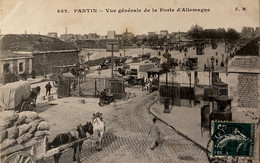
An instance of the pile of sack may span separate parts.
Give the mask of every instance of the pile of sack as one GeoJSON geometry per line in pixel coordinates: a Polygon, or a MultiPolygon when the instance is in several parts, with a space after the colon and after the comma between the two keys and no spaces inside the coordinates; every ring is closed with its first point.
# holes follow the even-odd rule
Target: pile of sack
{"type": "Polygon", "coordinates": [[[18,113],[14,111],[10,110],[8,111],[4,111],[0,113],[0,138],[1,150],[13,146],[17,144],[21,144],[35,137],[39,137],[50,134],[50,125],[45,121],[41,118],[40,118],[36,112],[30,111],[25,111],[18,113]]]}

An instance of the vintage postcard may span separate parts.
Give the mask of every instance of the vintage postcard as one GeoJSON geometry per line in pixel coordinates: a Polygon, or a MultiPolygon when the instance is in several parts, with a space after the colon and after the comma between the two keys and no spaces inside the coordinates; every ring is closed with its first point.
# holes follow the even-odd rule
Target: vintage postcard
{"type": "Polygon", "coordinates": [[[0,0],[0,162],[7,163],[59,162],[66,163],[74,162],[91,163],[116,163],[129,162],[133,163],[184,162],[250,162],[259,163],[260,75],[260,5],[259,0],[112,0],[0,0]]]}

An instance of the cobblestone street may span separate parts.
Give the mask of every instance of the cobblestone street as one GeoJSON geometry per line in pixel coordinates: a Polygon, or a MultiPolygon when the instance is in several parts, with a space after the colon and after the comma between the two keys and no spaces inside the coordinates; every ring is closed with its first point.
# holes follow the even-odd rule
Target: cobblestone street
{"type": "MultiPolygon", "coordinates": [[[[84,142],[81,155],[82,159],[82,162],[88,163],[101,162],[114,162],[118,163],[125,162],[170,162],[168,163],[177,162],[207,162],[206,153],[192,142],[183,137],[170,127],[159,121],[158,124],[160,126],[162,134],[159,146],[154,151],[150,150],[150,146],[151,142],[148,136],[149,125],[151,125],[153,116],[150,114],[148,109],[155,100],[157,95],[156,93],[151,93],[143,92],[138,89],[134,91],[138,94],[138,96],[125,102],[119,101],[112,106],[115,107],[113,113],[108,117],[104,113],[104,120],[106,123],[106,132],[103,139],[103,149],[98,152],[93,144],[90,140],[84,142]],[[142,95],[142,99],[138,97],[142,95]]],[[[73,150],[71,149],[62,155],[60,162],[72,162],[72,158],[73,150]]],[[[48,158],[46,162],[52,162],[53,158],[48,158]]]]}

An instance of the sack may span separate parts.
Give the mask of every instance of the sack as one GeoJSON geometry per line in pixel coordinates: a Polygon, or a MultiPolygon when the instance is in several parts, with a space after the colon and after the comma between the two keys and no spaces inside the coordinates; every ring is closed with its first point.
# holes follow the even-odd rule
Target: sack
{"type": "Polygon", "coordinates": [[[50,129],[50,125],[45,121],[44,121],[40,122],[40,123],[37,128],[38,131],[49,130],[50,129]]]}
{"type": "Polygon", "coordinates": [[[18,138],[17,139],[18,144],[20,144],[30,139],[33,135],[29,133],[26,133],[22,135],[18,138]]]}
{"type": "Polygon", "coordinates": [[[31,126],[27,124],[24,124],[18,127],[19,129],[19,137],[30,130],[31,126]]]}
{"type": "Polygon", "coordinates": [[[34,121],[34,119],[30,118],[26,118],[25,121],[26,124],[30,124],[29,123],[34,121]]]}
{"type": "Polygon", "coordinates": [[[23,124],[26,118],[26,116],[22,115],[21,117],[20,115],[18,119],[15,123],[14,121],[14,125],[19,126],[23,124]]]}
{"type": "Polygon", "coordinates": [[[7,137],[7,133],[4,129],[3,131],[0,131],[0,143],[2,143],[7,137]]]}
{"type": "Polygon", "coordinates": [[[19,113],[19,117],[24,115],[25,116],[30,119],[34,119],[33,120],[38,118],[39,116],[37,115],[39,114],[33,111],[24,111],[19,113]]]}
{"type": "Polygon", "coordinates": [[[13,146],[15,144],[16,144],[17,141],[14,139],[8,139],[8,138],[4,140],[1,144],[1,149],[3,149],[13,146]]]}
{"type": "Polygon", "coordinates": [[[9,110],[10,111],[5,111],[1,112],[0,117],[0,129],[11,127],[13,125],[13,121],[17,120],[19,116],[18,115],[15,111],[9,110]]]}
{"type": "Polygon", "coordinates": [[[19,129],[15,126],[12,127],[7,130],[8,135],[7,133],[9,139],[16,139],[18,137],[19,133],[19,129]]]}
{"type": "Polygon", "coordinates": [[[33,134],[33,133],[37,131],[37,128],[41,120],[36,120],[32,122],[27,125],[31,126],[30,131],[29,129],[29,133],[33,134]]]}
{"type": "Polygon", "coordinates": [[[46,130],[44,131],[37,131],[34,135],[35,137],[39,137],[45,135],[50,135],[50,131],[46,130]]]}

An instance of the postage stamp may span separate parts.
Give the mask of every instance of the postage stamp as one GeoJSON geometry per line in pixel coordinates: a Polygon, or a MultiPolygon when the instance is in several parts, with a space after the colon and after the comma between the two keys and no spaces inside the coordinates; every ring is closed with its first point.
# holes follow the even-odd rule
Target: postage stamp
{"type": "Polygon", "coordinates": [[[212,155],[215,156],[226,156],[245,157],[252,157],[254,156],[254,152],[255,130],[255,124],[253,123],[246,123],[226,122],[213,122],[212,129],[212,142],[213,140],[212,149],[212,155]]]}

